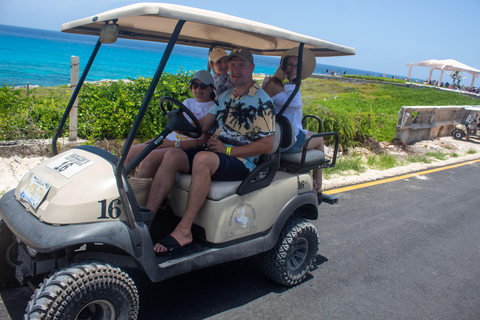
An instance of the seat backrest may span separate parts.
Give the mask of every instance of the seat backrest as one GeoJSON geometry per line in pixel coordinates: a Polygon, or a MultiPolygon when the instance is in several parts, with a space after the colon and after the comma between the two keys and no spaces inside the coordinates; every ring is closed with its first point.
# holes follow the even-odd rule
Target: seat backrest
{"type": "Polygon", "coordinates": [[[288,148],[292,146],[295,142],[295,130],[293,125],[289,119],[284,116],[278,116],[277,114],[276,119],[276,134],[278,130],[278,135],[279,143],[278,147],[283,148],[288,148]]]}
{"type": "MultiPolygon", "coordinates": [[[[280,153],[280,160],[279,169],[289,172],[307,172],[311,170],[320,168],[327,167],[329,160],[325,158],[324,153],[318,150],[306,150],[302,148],[302,151],[297,153],[280,153]]],[[[295,132],[294,127],[290,120],[283,116],[277,117],[277,122],[282,130],[282,140],[280,146],[283,148],[288,148],[295,144],[295,132]]],[[[308,144],[308,139],[304,142],[308,144]]]]}

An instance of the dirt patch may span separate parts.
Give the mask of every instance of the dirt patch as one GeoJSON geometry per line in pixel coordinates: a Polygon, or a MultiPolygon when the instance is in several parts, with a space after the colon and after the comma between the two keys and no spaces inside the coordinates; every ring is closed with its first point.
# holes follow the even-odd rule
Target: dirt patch
{"type": "MultiPolygon", "coordinates": [[[[429,169],[480,159],[480,140],[473,139],[467,140],[456,140],[451,137],[443,137],[431,140],[425,140],[408,146],[391,143],[380,142],[381,153],[389,154],[399,159],[404,159],[410,156],[417,156],[427,155],[430,153],[442,153],[446,154],[445,160],[440,160],[430,157],[431,163],[418,162],[410,163],[390,169],[384,170],[369,169],[364,172],[359,174],[354,172],[347,174],[335,175],[324,181],[323,184],[326,190],[373,181],[429,169]]],[[[353,150],[354,153],[367,155],[372,152],[359,147],[359,150],[353,150]]]]}

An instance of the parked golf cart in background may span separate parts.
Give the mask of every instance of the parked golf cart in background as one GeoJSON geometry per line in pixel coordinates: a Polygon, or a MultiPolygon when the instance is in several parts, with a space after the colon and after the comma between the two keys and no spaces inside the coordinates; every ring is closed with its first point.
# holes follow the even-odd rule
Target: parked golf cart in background
{"type": "MultiPolygon", "coordinates": [[[[176,131],[195,137],[202,131],[197,119],[183,104],[169,97],[161,98],[161,107],[169,122],[164,130],[126,168],[124,162],[175,44],[194,46],[212,49],[218,45],[229,51],[239,46],[247,47],[256,55],[280,56],[290,48],[299,47],[299,79],[305,47],[318,57],[356,54],[353,49],[252,21],[214,12],[175,5],[155,3],[141,3],[109,11],[62,25],[63,32],[93,35],[99,38],[62,118],[52,142],[53,156],[27,173],[16,188],[6,193],[0,201],[0,281],[5,284],[16,278],[20,284],[29,283],[33,279],[46,278],[33,295],[26,309],[26,319],[136,319],[139,311],[139,298],[135,284],[126,271],[133,268],[141,270],[151,281],[156,282],[195,270],[256,255],[262,269],[268,277],[283,285],[295,285],[303,281],[315,261],[318,248],[317,228],[309,221],[317,219],[320,200],[313,188],[311,169],[335,166],[339,135],[333,132],[314,134],[334,141],[334,155],[329,160],[318,150],[305,151],[289,159],[280,153],[280,147],[288,147],[293,141],[288,119],[278,115],[275,131],[275,148],[268,154],[262,155],[256,169],[243,181],[223,182],[214,181],[206,201],[198,215],[193,228],[194,244],[192,249],[173,256],[156,256],[153,250],[153,239],[149,227],[152,213],[139,205],[133,189],[126,175],[160,144],[168,133],[176,131]],[[84,145],[58,155],[56,146],[74,102],[102,44],[115,42],[117,37],[135,40],[155,41],[168,43],[119,158],[99,148],[84,145]],[[167,104],[174,105],[174,109],[164,108],[167,104]]],[[[168,234],[183,214],[188,196],[191,176],[178,174],[174,188],[153,222],[152,231],[168,234]]],[[[289,100],[299,91],[300,81],[289,100]]]]}
{"type": "Polygon", "coordinates": [[[466,112],[461,122],[455,124],[454,128],[451,133],[452,137],[458,140],[464,139],[464,137],[468,140],[469,138],[474,137],[480,140],[480,117],[479,119],[480,111],[480,106],[473,106],[471,107],[465,107],[466,112]]]}

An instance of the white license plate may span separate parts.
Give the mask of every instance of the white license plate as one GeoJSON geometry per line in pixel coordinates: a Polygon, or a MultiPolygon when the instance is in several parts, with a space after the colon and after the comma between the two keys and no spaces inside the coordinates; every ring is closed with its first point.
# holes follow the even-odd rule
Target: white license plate
{"type": "Polygon", "coordinates": [[[20,197],[31,205],[36,210],[40,204],[43,200],[50,189],[51,185],[42,179],[35,175],[32,176],[27,184],[20,194],[20,197]]]}
{"type": "Polygon", "coordinates": [[[75,153],[70,153],[63,156],[48,164],[47,167],[55,171],[68,179],[69,178],[96,163],[95,162],[85,157],[75,153]]]}

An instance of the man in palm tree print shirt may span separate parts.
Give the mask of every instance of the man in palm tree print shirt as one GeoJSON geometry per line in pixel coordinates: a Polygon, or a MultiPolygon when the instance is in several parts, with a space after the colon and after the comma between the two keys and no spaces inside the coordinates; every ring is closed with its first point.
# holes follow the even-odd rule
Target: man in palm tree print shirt
{"type": "Polygon", "coordinates": [[[229,73],[235,88],[224,92],[218,99],[218,104],[214,105],[208,114],[199,120],[205,133],[212,128],[217,127],[215,134],[207,141],[207,150],[201,148],[184,150],[173,149],[165,154],[164,159],[155,176],[146,207],[156,213],[163,201],[170,192],[174,185],[176,172],[192,173],[189,197],[183,217],[173,232],[168,236],[159,241],[154,247],[155,252],[161,254],[180,250],[192,243],[191,227],[197,214],[204,202],[208,194],[212,180],[234,181],[244,179],[255,166],[255,160],[259,155],[270,152],[273,147],[273,141],[275,109],[272,101],[268,95],[253,79],[254,62],[253,57],[249,50],[245,48],[237,48],[229,54],[229,73]]]}

